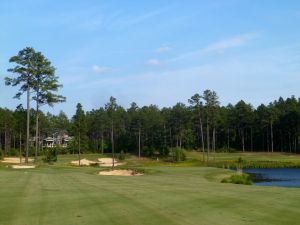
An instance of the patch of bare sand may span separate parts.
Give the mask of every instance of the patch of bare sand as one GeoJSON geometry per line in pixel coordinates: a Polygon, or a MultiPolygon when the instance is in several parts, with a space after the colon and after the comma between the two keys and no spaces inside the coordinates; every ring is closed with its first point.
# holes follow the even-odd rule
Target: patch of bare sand
{"type": "Polygon", "coordinates": [[[32,169],[36,167],[33,165],[12,165],[12,168],[15,169],[32,169]]]}
{"type": "MultiPolygon", "coordinates": [[[[4,163],[17,164],[21,163],[20,162],[20,158],[18,157],[4,157],[2,161],[0,162],[4,163]]],[[[35,160],[32,158],[28,158],[28,162],[32,162],[35,160]]],[[[26,158],[22,157],[22,163],[25,163],[25,159],[26,158]]]]}
{"type": "Polygon", "coordinates": [[[114,176],[140,176],[144,174],[139,173],[135,173],[134,171],[130,170],[112,170],[110,171],[101,171],[97,174],[101,175],[114,176]]]}
{"type": "MultiPolygon", "coordinates": [[[[83,166],[90,166],[92,164],[96,164],[97,162],[85,159],[81,159],[80,161],[80,165],[83,166]]],[[[74,160],[76,161],[72,161],[71,164],[74,165],[79,166],[79,160],[74,160]]]]}
{"type": "MultiPolygon", "coordinates": [[[[111,158],[98,158],[99,164],[102,167],[112,167],[113,165],[113,159],[111,158]]],[[[124,162],[118,162],[115,158],[114,160],[114,166],[126,165],[125,164],[124,162]]]]}

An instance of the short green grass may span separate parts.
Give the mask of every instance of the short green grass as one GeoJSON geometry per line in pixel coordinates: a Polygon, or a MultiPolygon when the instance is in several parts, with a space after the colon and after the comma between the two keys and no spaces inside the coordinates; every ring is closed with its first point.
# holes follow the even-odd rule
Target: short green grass
{"type": "MultiPolygon", "coordinates": [[[[15,170],[4,167],[0,167],[0,225],[18,225],[53,224],[57,225],[110,224],[132,224],[136,225],[149,224],[198,224],[209,225],[228,224],[232,225],[253,224],[298,224],[300,211],[299,205],[300,199],[300,189],[294,188],[264,187],[220,183],[221,179],[231,174],[230,172],[222,169],[194,166],[177,167],[169,166],[146,166],[146,170],[156,171],[143,176],[129,177],[103,176],[95,175],[101,168],[87,167],[72,167],[67,164],[77,156],[67,155],[58,157],[59,161],[51,166],[41,164],[38,168],[30,170],[15,170]]],[[[143,163],[132,157],[131,164],[136,166],[143,163]]],[[[83,158],[96,159],[100,155],[84,155],[83,158]]]]}

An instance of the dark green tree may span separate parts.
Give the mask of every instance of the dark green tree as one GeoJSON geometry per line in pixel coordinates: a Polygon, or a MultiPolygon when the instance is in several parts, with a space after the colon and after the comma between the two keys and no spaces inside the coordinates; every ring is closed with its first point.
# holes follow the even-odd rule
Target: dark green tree
{"type": "Polygon", "coordinates": [[[19,90],[14,97],[20,99],[21,95],[26,92],[27,96],[26,98],[27,104],[27,118],[26,141],[26,145],[25,149],[26,155],[25,162],[28,163],[29,138],[30,132],[30,94],[34,86],[34,79],[35,71],[33,66],[35,59],[35,55],[36,53],[34,49],[30,47],[28,47],[18,52],[18,55],[14,56],[9,59],[9,62],[17,65],[7,71],[17,75],[17,77],[5,77],[5,84],[9,86],[20,86],[19,90]]]}
{"type": "Polygon", "coordinates": [[[82,150],[86,150],[87,146],[86,139],[87,141],[87,129],[86,116],[81,104],[79,102],[76,107],[76,113],[73,117],[73,128],[75,139],[77,143],[78,149],[78,159],[79,165],[80,167],[81,157],[81,152],[82,150]]]}

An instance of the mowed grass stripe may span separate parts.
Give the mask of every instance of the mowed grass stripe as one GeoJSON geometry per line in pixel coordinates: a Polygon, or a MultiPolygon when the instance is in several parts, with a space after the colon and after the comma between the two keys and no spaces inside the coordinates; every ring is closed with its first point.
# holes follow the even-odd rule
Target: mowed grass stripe
{"type": "Polygon", "coordinates": [[[1,186],[0,195],[1,202],[0,211],[0,225],[65,224],[168,224],[278,224],[293,224],[298,221],[300,196],[300,189],[247,186],[220,183],[207,180],[208,174],[224,173],[222,169],[208,168],[152,168],[161,172],[139,177],[123,177],[101,176],[96,175],[97,168],[49,168],[24,171],[16,171],[4,169],[0,170],[1,177],[0,182],[1,186]]]}

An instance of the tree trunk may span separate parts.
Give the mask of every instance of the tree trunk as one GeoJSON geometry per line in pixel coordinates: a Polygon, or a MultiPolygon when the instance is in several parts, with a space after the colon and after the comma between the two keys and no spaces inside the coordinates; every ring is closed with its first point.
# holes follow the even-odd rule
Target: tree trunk
{"type": "Polygon", "coordinates": [[[273,122],[271,122],[270,125],[271,131],[270,129],[271,133],[271,152],[273,153],[274,152],[274,148],[273,137],[273,122]]]}
{"type": "Polygon", "coordinates": [[[205,146],[204,141],[203,126],[201,117],[200,110],[199,111],[199,115],[198,113],[199,117],[199,121],[201,136],[202,151],[203,155],[203,163],[205,160],[205,146]]]}
{"type": "Polygon", "coordinates": [[[167,148],[167,137],[166,130],[166,126],[164,123],[164,148],[167,148]]]}
{"type": "Polygon", "coordinates": [[[210,147],[210,140],[209,127],[208,118],[207,121],[207,128],[206,126],[207,132],[207,161],[209,161],[209,157],[210,147]]]}
{"type": "Polygon", "coordinates": [[[14,133],[13,140],[13,144],[15,150],[16,148],[16,137],[14,133]]]}
{"type": "Polygon", "coordinates": [[[111,134],[111,138],[112,152],[112,168],[114,169],[115,158],[114,145],[114,124],[112,120],[111,134]]]}
{"type": "Polygon", "coordinates": [[[253,152],[253,130],[251,126],[251,132],[250,130],[251,139],[250,137],[251,141],[251,152],[253,152]]]}
{"type": "Polygon", "coordinates": [[[229,151],[230,147],[230,139],[229,132],[229,128],[227,128],[227,148],[229,151]]]}
{"type": "Polygon", "coordinates": [[[79,135],[78,138],[79,136],[78,143],[78,163],[80,167],[81,164],[81,135],[79,131],[79,135]]]}
{"type": "Polygon", "coordinates": [[[26,165],[28,162],[28,158],[29,146],[29,142],[30,128],[29,130],[30,126],[30,88],[28,88],[27,91],[27,124],[26,139],[25,156],[25,161],[26,165]]]}
{"type": "Polygon", "coordinates": [[[282,153],[283,151],[283,142],[282,131],[280,131],[280,149],[282,153]]]}
{"type": "Polygon", "coordinates": [[[21,139],[22,135],[20,130],[19,139],[20,137],[19,142],[19,150],[20,164],[22,163],[22,137],[21,139]]]}
{"type": "Polygon", "coordinates": [[[214,126],[213,131],[213,147],[214,157],[215,159],[216,147],[216,130],[214,126]]]}
{"type": "Polygon", "coordinates": [[[244,153],[245,151],[245,140],[244,133],[244,129],[242,129],[242,147],[244,153]]]}
{"type": "Polygon", "coordinates": [[[170,127],[169,131],[170,141],[170,147],[172,147],[172,132],[170,127]]]}
{"type": "Polygon", "coordinates": [[[138,147],[138,152],[139,150],[138,154],[139,158],[141,157],[141,128],[139,128],[139,134],[138,147]]]}
{"type": "Polygon", "coordinates": [[[8,150],[7,145],[8,145],[7,140],[7,129],[5,125],[4,136],[4,151],[6,156],[8,154],[8,150]]]}
{"type": "Polygon", "coordinates": [[[289,131],[289,150],[290,154],[292,152],[291,139],[291,135],[289,131]]]}
{"type": "Polygon", "coordinates": [[[269,142],[269,129],[267,127],[267,147],[268,153],[270,151],[269,142]]]}
{"type": "Polygon", "coordinates": [[[104,142],[103,137],[104,139],[103,131],[101,134],[101,151],[103,155],[104,153],[104,142]]]}
{"type": "Polygon", "coordinates": [[[39,131],[39,108],[38,99],[38,95],[37,97],[36,112],[36,128],[35,132],[36,130],[35,135],[35,162],[37,159],[38,150],[39,144],[39,139],[38,135],[39,131]]]}

